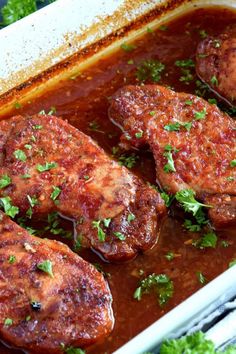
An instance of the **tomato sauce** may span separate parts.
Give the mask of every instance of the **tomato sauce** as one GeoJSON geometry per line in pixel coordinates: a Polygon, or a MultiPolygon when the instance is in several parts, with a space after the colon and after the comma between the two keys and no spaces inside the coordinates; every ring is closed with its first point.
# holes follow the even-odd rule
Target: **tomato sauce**
{"type": "MultiPolygon", "coordinates": [[[[110,98],[117,89],[127,84],[139,84],[136,74],[137,68],[143,60],[151,59],[157,59],[165,64],[165,70],[162,75],[159,84],[167,85],[178,91],[194,93],[202,96],[207,99],[214,97],[198,79],[193,68],[187,68],[187,72],[175,65],[175,60],[195,59],[196,47],[200,40],[208,35],[217,35],[229,25],[236,22],[236,13],[222,8],[199,9],[178,18],[154,31],[148,28],[145,36],[133,43],[134,47],[129,51],[121,49],[111,56],[101,60],[85,71],[63,82],[59,82],[57,87],[41,96],[29,102],[23,107],[14,108],[11,114],[34,114],[42,110],[49,111],[55,106],[55,115],[62,117],[79,129],[93,138],[114,158],[122,161],[122,157],[127,158],[132,152],[124,154],[118,147],[120,130],[109,121],[107,113],[110,98]]],[[[200,249],[193,246],[190,241],[200,235],[187,231],[183,226],[184,214],[173,207],[163,225],[158,243],[153,249],[131,261],[120,264],[108,264],[91,251],[81,251],[80,255],[92,263],[99,263],[106,275],[113,295],[113,305],[115,320],[115,326],[111,335],[102,342],[86,350],[90,354],[107,354],[111,353],[203,286],[198,275],[200,271],[208,282],[228,268],[229,262],[236,258],[235,230],[223,230],[217,233],[218,239],[217,246],[213,248],[200,249]],[[151,273],[165,273],[174,281],[174,295],[165,306],[161,307],[158,303],[157,296],[153,293],[146,295],[139,302],[132,297],[139,281],[151,273]],[[175,257],[169,261],[166,255],[171,251],[175,257]]],[[[155,171],[153,157],[148,151],[134,154],[132,171],[151,183],[155,183],[155,171]]],[[[17,353],[21,352],[0,346],[0,352],[4,354],[17,353]]]]}

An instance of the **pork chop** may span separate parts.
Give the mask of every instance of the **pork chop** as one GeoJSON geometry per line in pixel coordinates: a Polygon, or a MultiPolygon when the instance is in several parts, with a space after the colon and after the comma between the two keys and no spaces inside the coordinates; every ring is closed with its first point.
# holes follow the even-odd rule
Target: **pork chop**
{"type": "Polygon", "coordinates": [[[113,327],[113,316],[111,306],[112,298],[107,284],[102,275],[91,265],[74,253],[65,245],[57,241],[42,239],[32,236],[0,211],[0,336],[3,341],[12,346],[39,354],[51,354],[62,353],[69,347],[84,347],[101,339],[110,333],[113,327]]]}
{"type": "Polygon", "coordinates": [[[235,142],[236,134],[236,122],[227,115],[221,112],[215,105],[211,105],[201,98],[185,93],[178,93],[157,85],[147,85],[145,86],[128,86],[123,88],[113,97],[109,113],[112,120],[122,128],[124,132],[121,139],[124,146],[131,145],[137,148],[148,145],[153,153],[156,165],[157,180],[165,190],[171,193],[190,188],[196,192],[197,198],[214,206],[209,215],[218,227],[236,223],[236,211],[234,198],[236,194],[236,146],[235,142]]]}
{"type": "Polygon", "coordinates": [[[77,225],[77,246],[90,247],[101,253],[106,259],[115,261],[126,260],[135,256],[137,252],[147,250],[156,243],[161,221],[167,210],[159,194],[126,169],[110,158],[104,152],[92,139],[57,117],[42,115],[36,115],[31,117],[18,116],[0,122],[0,197],[11,197],[11,203],[20,209],[21,214],[25,214],[30,218],[40,218],[54,211],[58,212],[67,217],[75,220],[77,225]]]}
{"type": "Polygon", "coordinates": [[[199,77],[210,86],[210,88],[232,105],[236,105],[236,25],[226,29],[225,32],[216,37],[208,37],[198,45],[196,57],[196,70],[199,77]]]}

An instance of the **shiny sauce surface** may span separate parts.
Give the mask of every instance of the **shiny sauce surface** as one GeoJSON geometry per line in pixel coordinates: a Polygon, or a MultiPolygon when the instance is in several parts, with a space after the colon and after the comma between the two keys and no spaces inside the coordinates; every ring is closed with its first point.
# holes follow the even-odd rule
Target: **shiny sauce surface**
{"type": "MultiPolygon", "coordinates": [[[[165,25],[154,31],[148,28],[145,36],[133,43],[129,50],[125,46],[111,56],[99,61],[93,66],[66,81],[60,82],[56,88],[22,107],[16,105],[10,114],[33,114],[43,110],[48,113],[52,108],[56,115],[65,119],[71,124],[92,137],[110,155],[121,162],[126,163],[133,161],[131,170],[148,182],[155,183],[155,168],[152,156],[149,152],[132,152],[125,153],[118,148],[120,130],[109,121],[107,113],[110,98],[117,89],[128,84],[141,84],[137,77],[137,69],[144,60],[151,59],[156,59],[166,65],[158,84],[167,85],[175,90],[197,94],[207,99],[215,97],[198,79],[195,73],[194,67],[181,68],[175,64],[176,60],[184,60],[191,59],[195,62],[195,53],[197,44],[208,35],[217,35],[229,25],[236,22],[236,13],[222,8],[209,8],[207,9],[198,9],[165,25]]],[[[111,353],[185,299],[228,268],[230,262],[236,258],[236,231],[231,229],[216,232],[218,239],[216,248],[199,249],[193,246],[191,240],[198,238],[200,234],[187,231],[183,226],[185,215],[173,205],[163,225],[157,245],[153,249],[131,261],[120,264],[110,264],[105,262],[97,255],[91,251],[83,250],[78,253],[92,263],[99,264],[105,273],[112,292],[115,321],[114,329],[110,336],[91,348],[87,348],[86,353],[95,354],[107,354],[111,353]],[[144,295],[140,301],[134,300],[133,295],[141,279],[152,273],[167,274],[174,282],[174,295],[164,307],[159,306],[156,293],[144,295]],[[203,274],[205,281],[201,281],[199,273],[203,274]],[[170,252],[174,255],[173,259],[167,256],[170,252]]],[[[0,346],[0,354],[20,353],[20,352],[0,346]]],[[[72,246],[72,241],[58,237],[56,238],[67,243],[72,246]]],[[[42,224],[37,223],[37,227],[42,229],[42,224]]],[[[56,237],[45,233],[43,236],[56,237]]],[[[64,226],[70,229],[70,224],[64,226]]]]}

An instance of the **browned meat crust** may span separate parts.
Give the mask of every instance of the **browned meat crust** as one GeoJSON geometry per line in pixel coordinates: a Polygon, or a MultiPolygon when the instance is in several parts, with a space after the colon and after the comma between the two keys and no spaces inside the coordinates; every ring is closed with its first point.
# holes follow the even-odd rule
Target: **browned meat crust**
{"type": "Polygon", "coordinates": [[[196,60],[196,71],[200,78],[208,84],[211,88],[213,90],[230,103],[234,105],[236,104],[236,26],[233,26],[217,37],[208,37],[200,43],[197,49],[196,60]]]}
{"type": "MultiPolygon", "coordinates": [[[[221,198],[225,198],[224,194],[231,196],[236,196],[236,170],[235,166],[236,153],[235,149],[236,127],[235,121],[218,109],[215,105],[211,105],[202,99],[192,95],[183,93],[176,93],[164,87],[154,85],[144,86],[128,86],[120,90],[113,98],[110,109],[110,118],[123,128],[124,132],[122,139],[123,145],[131,144],[137,148],[145,145],[149,145],[154,155],[158,182],[171,193],[175,193],[180,190],[190,188],[195,191],[199,199],[205,201],[208,196],[221,195],[221,198]],[[171,152],[175,171],[165,171],[165,166],[168,162],[166,146],[171,144],[171,152]],[[170,131],[170,124],[175,125],[176,131],[170,131]],[[142,132],[142,136],[137,135],[138,132],[142,132]]],[[[236,222],[236,215],[235,204],[229,202],[220,210],[224,215],[224,224],[236,222]]],[[[222,216],[214,208],[209,214],[216,226],[220,226],[222,216]]],[[[218,211],[220,200],[215,198],[210,201],[215,202],[218,211]]]]}
{"type": "Polygon", "coordinates": [[[91,247],[102,253],[105,258],[117,261],[124,260],[134,257],[138,251],[143,251],[151,247],[156,243],[161,221],[166,212],[164,204],[158,193],[116,162],[112,161],[94,141],[64,121],[52,116],[36,115],[32,117],[25,117],[19,116],[0,122],[0,177],[7,175],[11,179],[11,183],[0,191],[0,196],[10,196],[13,204],[19,207],[22,213],[32,214],[32,218],[44,216],[53,211],[57,211],[66,216],[76,220],[78,237],[83,247],[91,247]],[[129,214],[133,215],[134,220],[129,221],[129,214]],[[37,201],[32,204],[32,198],[37,201]]]}
{"type": "Polygon", "coordinates": [[[111,306],[112,298],[107,284],[102,275],[91,265],[72,252],[67,246],[57,241],[42,239],[29,235],[27,231],[21,228],[2,213],[0,214],[0,335],[2,340],[11,345],[27,350],[31,350],[35,353],[46,354],[63,353],[63,349],[73,346],[83,347],[97,341],[110,333],[113,327],[113,318],[111,306]],[[37,266],[47,260],[52,263],[52,276],[41,270],[37,266]]]}

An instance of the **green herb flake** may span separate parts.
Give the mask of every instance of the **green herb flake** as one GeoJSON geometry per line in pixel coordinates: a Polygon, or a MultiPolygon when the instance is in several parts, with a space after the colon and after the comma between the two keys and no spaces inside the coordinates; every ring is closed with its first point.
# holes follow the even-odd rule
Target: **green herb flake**
{"type": "Polygon", "coordinates": [[[108,228],[110,224],[111,220],[111,218],[106,218],[102,220],[105,227],[108,228]]]}
{"type": "Polygon", "coordinates": [[[156,113],[156,111],[150,111],[149,114],[150,116],[154,116],[156,113]]]}
{"type": "Polygon", "coordinates": [[[201,225],[199,224],[193,224],[193,222],[191,220],[187,219],[186,218],[183,225],[188,231],[193,232],[197,232],[201,231],[201,225]]]}
{"type": "Polygon", "coordinates": [[[15,151],[13,152],[15,153],[13,153],[16,159],[21,161],[24,162],[25,162],[27,158],[25,152],[19,149],[15,151]]]}
{"type": "Polygon", "coordinates": [[[39,203],[36,197],[34,196],[30,197],[32,196],[27,195],[27,198],[31,207],[33,207],[37,205],[38,203],[39,205],[39,203]]]}
{"type": "Polygon", "coordinates": [[[206,207],[210,208],[212,206],[204,204],[203,204],[199,202],[195,199],[195,193],[193,190],[189,189],[184,189],[176,193],[175,197],[178,202],[179,202],[186,212],[191,212],[195,217],[197,213],[202,207],[206,207]]]}
{"type": "Polygon", "coordinates": [[[106,235],[104,231],[103,230],[100,225],[101,221],[102,220],[97,220],[99,221],[92,221],[92,227],[95,229],[97,229],[97,233],[99,241],[101,242],[105,242],[106,235]]]}
{"type": "Polygon", "coordinates": [[[9,217],[14,218],[19,212],[19,208],[11,204],[11,198],[9,197],[3,197],[1,198],[0,199],[0,203],[2,206],[6,215],[11,216],[9,217]]]}
{"type": "Polygon", "coordinates": [[[8,0],[6,4],[1,10],[2,17],[3,21],[3,25],[6,26],[15,22],[36,11],[37,9],[35,0],[20,0],[22,1],[16,0],[8,0]]]}
{"type": "Polygon", "coordinates": [[[194,114],[194,118],[197,120],[201,120],[205,118],[207,113],[205,106],[202,111],[196,112],[194,114]]]}
{"type": "Polygon", "coordinates": [[[20,178],[25,179],[31,178],[31,175],[29,174],[23,174],[25,175],[20,175],[20,178]]]}
{"type": "Polygon", "coordinates": [[[129,213],[127,219],[127,220],[129,223],[133,221],[133,219],[134,221],[136,217],[135,216],[133,213],[129,213]]]}
{"type": "Polygon", "coordinates": [[[230,166],[231,167],[233,167],[231,168],[236,167],[236,159],[232,160],[231,159],[230,166]]]}
{"type": "Polygon", "coordinates": [[[38,164],[36,167],[37,170],[41,173],[58,167],[58,164],[54,162],[46,162],[44,165],[38,164]]]}
{"type": "Polygon", "coordinates": [[[174,122],[176,123],[171,123],[169,124],[164,126],[164,129],[168,131],[180,131],[180,130],[182,127],[186,129],[188,131],[190,131],[192,126],[192,122],[184,122],[186,123],[174,122]]]}
{"type": "Polygon", "coordinates": [[[25,144],[24,147],[29,150],[31,150],[32,149],[32,145],[28,144],[25,144]]]}
{"type": "Polygon", "coordinates": [[[179,60],[175,61],[175,65],[178,67],[186,68],[187,67],[195,67],[195,64],[192,59],[189,59],[185,60],[179,60]]]}
{"type": "Polygon", "coordinates": [[[3,175],[0,179],[0,189],[2,189],[6,187],[11,184],[12,180],[11,179],[8,175],[3,175]]]}
{"type": "Polygon", "coordinates": [[[135,290],[134,295],[134,299],[135,299],[139,301],[141,300],[143,294],[148,294],[152,289],[156,292],[158,297],[158,301],[160,305],[161,306],[165,305],[168,301],[173,295],[174,287],[173,288],[173,283],[167,275],[163,274],[156,274],[154,273],[140,281],[140,283],[139,287],[135,290]]]}
{"type": "Polygon", "coordinates": [[[134,44],[130,44],[125,43],[121,44],[121,49],[122,49],[126,52],[130,52],[134,50],[135,48],[136,50],[136,46],[134,44]]]}
{"type": "Polygon", "coordinates": [[[131,59],[127,61],[127,64],[132,65],[134,64],[134,60],[132,59],[131,59]]]}
{"type": "Polygon", "coordinates": [[[4,321],[4,326],[9,326],[13,325],[13,320],[10,318],[6,318],[4,321]]]}
{"type": "Polygon", "coordinates": [[[143,131],[140,131],[135,133],[135,137],[139,139],[142,138],[143,134],[143,131]]]}
{"type": "Polygon", "coordinates": [[[143,61],[137,68],[136,76],[139,81],[143,82],[149,80],[153,82],[159,82],[161,79],[161,74],[164,70],[165,69],[165,65],[159,61],[154,59],[150,59],[143,61]]]}
{"type": "Polygon", "coordinates": [[[182,74],[179,79],[180,82],[184,82],[185,84],[189,85],[190,81],[191,81],[195,78],[194,77],[190,70],[189,69],[181,68],[181,74],[182,74]]]}
{"type": "Polygon", "coordinates": [[[164,25],[159,26],[159,28],[158,29],[162,31],[167,31],[168,30],[168,26],[163,24],[164,25]]]}
{"type": "Polygon", "coordinates": [[[16,257],[14,255],[10,255],[8,259],[8,263],[10,264],[14,264],[16,261],[16,257]]]}
{"type": "Polygon", "coordinates": [[[229,265],[229,269],[230,268],[236,265],[236,259],[232,259],[234,260],[230,261],[229,265]]]}
{"type": "Polygon", "coordinates": [[[50,260],[46,260],[42,262],[37,264],[37,268],[42,271],[46,273],[51,277],[54,278],[54,276],[52,268],[52,262],[50,260]]]}
{"type": "Polygon", "coordinates": [[[83,350],[79,348],[71,347],[67,348],[66,347],[65,352],[67,354],[85,354],[87,353],[83,350]]]}
{"type": "Polygon", "coordinates": [[[160,354],[181,354],[185,353],[192,354],[217,354],[215,353],[222,354],[235,354],[235,351],[229,352],[229,348],[226,349],[226,351],[216,351],[214,343],[210,340],[206,339],[204,332],[193,332],[195,333],[176,339],[169,339],[164,341],[161,346],[160,350],[160,354]]]}
{"type": "Polygon", "coordinates": [[[118,160],[119,160],[119,165],[121,165],[131,169],[132,168],[136,165],[137,161],[139,158],[138,156],[133,153],[129,155],[123,154],[121,155],[118,160]]]}
{"type": "Polygon", "coordinates": [[[218,86],[218,80],[216,76],[214,76],[216,75],[212,76],[210,81],[213,86],[218,86]]]}
{"type": "Polygon", "coordinates": [[[215,248],[217,244],[217,237],[215,233],[211,231],[202,236],[202,237],[198,239],[193,241],[192,244],[194,246],[201,249],[210,248],[215,248]]]}
{"type": "Polygon", "coordinates": [[[168,252],[165,256],[165,258],[169,261],[173,260],[174,258],[174,253],[172,252],[168,252]]]}
{"type": "Polygon", "coordinates": [[[214,104],[217,105],[217,100],[214,98],[209,98],[208,101],[210,104],[214,104]]]}
{"type": "Polygon", "coordinates": [[[175,151],[171,146],[166,145],[165,148],[165,152],[163,154],[164,158],[165,156],[167,160],[167,163],[164,165],[163,170],[167,173],[171,172],[175,172],[176,170],[174,164],[173,156],[172,154],[172,150],[175,151]]]}
{"type": "Polygon", "coordinates": [[[229,242],[225,240],[222,240],[220,244],[221,244],[221,246],[225,248],[229,247],[229,242]]]}
{"type": "Polygon", "coordinates": [[[28,322],[31,320],[31,316],[29,314],[27,317],[26,315],[25,321],[28,322]]]}
{"type": "Polygon", "coordinates": [[[34,125],[33,128],[35,130],[40,130],[44,127],[41,125],[34,125]]]}
{"type": "Polygon", "coordinates": [[[207,280],[206,281],[206,277],[202,274],[204,273],[198,271],[197,273],[196,271],[196,275],[198,280],[201,284],[205,284],[207,280]]]}
{"type": "Polygon", "coordinates": [[[53,186],[53,191],[50,196],[50,198],[54,201],[57,199],[61,192],[61,189],[57,186],[53,186]]]}
{"type": "Polygon", "coordinates": [[[120,240],[120,241],[124,241],[126,238],[126,236],[120,232],[114,232],[114,236],[120,240]]]}
{"type": "Polygon", "coordinates": [[[163,191],[163,192],[160,193],[161,197],[164,201],[166,206],[169,207],[170,207],[170,206],[175,198],[175,195],[170,195],[163,191]]]}
{"type": "Polygon", "coordinates": [[[193,103],[193,101],[191,100],[186,100],[185,103],[187,105],[192,105],[193,103]]]}
{"type": "Polygon", "coordinates": [[[206,31],[204,30],[199,30],[199,34],[202,39],[205,39],[208,35],[206,31]]]}
{"type": "Polygon", "coordinates": [[[17,109],[21,109],[22,107],[22,106],[19,102],[15,102],[14,106],[16,110],[17,109]]]}

